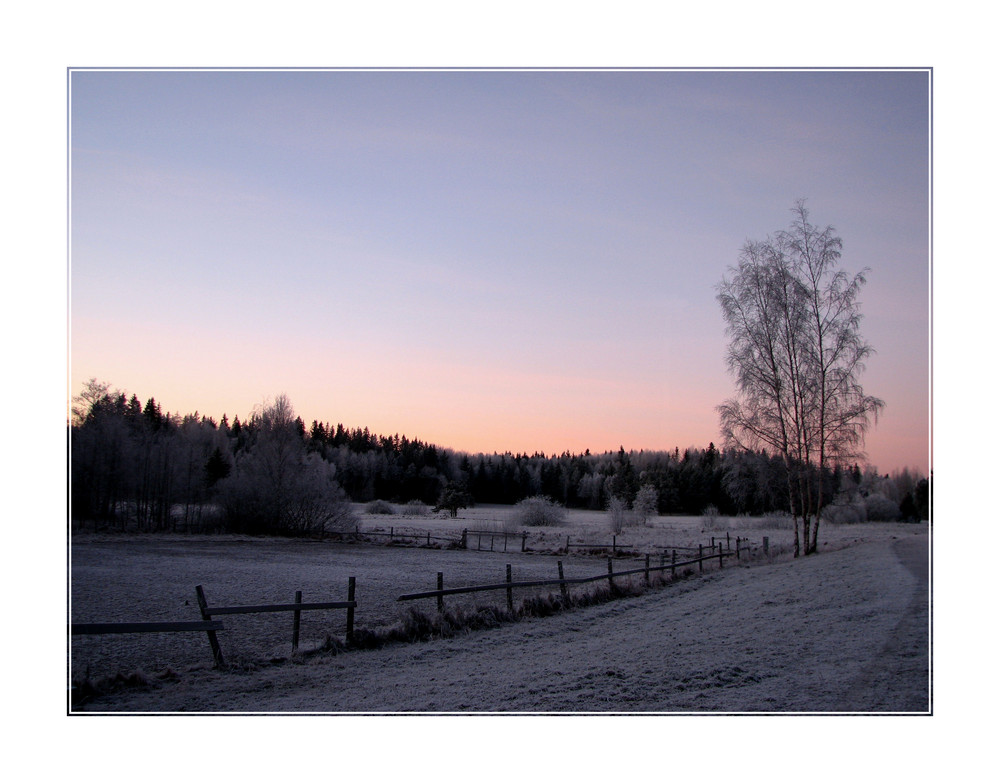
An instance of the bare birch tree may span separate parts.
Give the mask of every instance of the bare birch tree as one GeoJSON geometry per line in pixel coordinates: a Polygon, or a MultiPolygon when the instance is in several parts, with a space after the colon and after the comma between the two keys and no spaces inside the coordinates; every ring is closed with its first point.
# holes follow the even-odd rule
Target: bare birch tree
{"type": "Polygon", "coordinates": [[[741,251],[738,263],[717,288],[730,342],[726,362],[736,382],[737,394],[719,407],[722,434],[728,445],[780,455],[785,465],[790,509],[795,520],[795,555],[815,553],[823,499],[823,475],[830,466],[861,458],[864,437],[885,403],[864,393],[859,378],[873,349],[861,338],[858,295],[865,282],[865,270],[851,277],[839,267],[842,242],[831,225],[821,230],[811,224],[804,201],[798,200],[793,210],[795,217],[789,229],[763,241],[747,241],[741,251]]]}

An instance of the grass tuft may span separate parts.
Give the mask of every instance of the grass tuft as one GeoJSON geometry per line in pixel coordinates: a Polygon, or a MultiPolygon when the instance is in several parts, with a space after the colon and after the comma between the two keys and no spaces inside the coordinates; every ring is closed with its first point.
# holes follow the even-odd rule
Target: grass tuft
{"type": "Polygon", "coordinates": [[[75,707],[82,706],[107,695],[123,691],[138,690],[151,690],[159,687],[161,683],[176,682],[181,678],[173,669],[168,668],[152,675],[138,669],[128,673],[119,672],[110,676],[93,679],[88,676],[73,680],[71,690],[71,705],[75,707]]]}

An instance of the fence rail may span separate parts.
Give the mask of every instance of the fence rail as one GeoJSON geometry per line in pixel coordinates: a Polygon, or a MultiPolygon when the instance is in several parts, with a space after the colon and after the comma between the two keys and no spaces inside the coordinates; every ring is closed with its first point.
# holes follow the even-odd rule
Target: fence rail
{"type": "MultiPolygon", "coordinates": [[[[289,604],[274,604],[220,607],[209,606],[202,585],[196,586],[196,597],[204,621],[211,621],[213,615],[224,615],[287,612],[293,612],[292,635],[291,643],[293,654],[298,650],[301,612],[315,610],[347,609],[347,638],[350,642],[354,635],[354,611],[357,606],[355,598],[356,577],[350,577],[348,581],[348,594],[347,601],[302,603],[302,591],[296,591],[294,602],[289,604]]],[[[209,631],[209,640],[216,665],[220,667],[225,665],[223,653],[214,632],[209,631]]]]}
{"type": "MultiPolygon", "coordinates": [[[[467,550],[484,551],[509,551],[510,545],[520,543],[520,552],[529,551],[529,530],[507,531],[463,529],[459,538],[435,535],[430,530],[409,528],[400,529],[390,526],[388,531],[377,529],[362,530],[358,525],[353,534],[359,537],[387,537],[393,543],[410,540],[430,546],[432,542],[440,542],[467,550]]],[[[573,541],[568,534],[565,538],[565,543],[556,550],[567,554],[573,549],[596,551],[609,551],[616,556],[621,552],[634,552],[647,547],[627,542],[617,543],[617,534],[613,534],[610,543],[598,541],[573,541]]],[[[747,549],[752,546],[748,538],[738,536],[734,539],[727,530],[725,537],[726,550],[732,550],[734,540],[737,548],[747,549]]],[[[693,552],[702,550],[706,545],[692,546],[671,545],[667,547],[658,546],[656,550],[693,552]]],[[[710,547],[714,549],[723,539],[712,536],[710,547]]],[[[768,540],[766,536],[763,541],[764,551],[768,551],[768,540]]]]}
{"type": "Polygon", "coordinates": [[[251,606],[217,607],[210,607],[206,610],[212,615],[224,615],[295,611],[338,609],[352,609],[357,607],[357,601],[345,601],[341,602],[307,603],[274,604],[251,606]]]}
{"type": "Polygon", "coordinates": [[[448,596],[502,590],[506,590],[508,608],[513,609],[513,589],[559,585],[565,598],[568,586],[607,580],[611,589],[615,588],[614,579],[640,574],[644,574],[647,586],[652,573],[670,570],[674,574],[677,568],[697,564],[702,572],[705,562],[717,559],[721,569],[725,558],[734,556],[739,557],[739,549],[732,551],[723,550],[720,541],[716,548],[711,549],[711,554],[705,554],[702,547],[697,558],[680,561],[676,559],[676,551],[673,551],[669,563],[661,556],[659,565],[650,565],[650,555],[645,556],[645,563],[642,567],[614,572],[612,557],[607,558],[607,572],[593,576],[568,578],[564,577],[562,560],[557,562],[559,577],[555,579],[549,579],[522,581],[513,581],[510,564],[506,565],[507,577],[505,582],[449,588],[445,588],[443,572],[437,572],[437,589],[400,595],[396,601],[407,601],[433,598],[437,598],[439,611],[443,610],[443,597],[448,596]]]}
{"type": "Polygon", "coordinates": [[[401,531],[392,527],[387,531],[375,529],[363,530],[358,526],[355,531],[355,535],[362,537],[387,537],[390,542],[399,541],[405,539],[411,539],[419,542],[423,542],[429,547],[432,541],[442,542],[455,545],[460,544],[462,540],[452,537],[432,535],[431,531],[410,529],[401,531]]]}
{"type": "Polygon", "coordinates": [[[215,664],[220,668],[225,666],[225,659],[216,633],[226,629],[221,621],[214,620],[212,616],[262,613],[289,612],[293,613],[292,634],[292,653],[298,650],[301,611],[347,609],[347,639],[352,640],[354,633],[354,612],[358,603],[354,600],[356,582],[355,577],[350,577],[348,583],[348,600],[342,601],[303,603],[301,591],[296,591],[294,602],[285,604],[273,604],[209,607],[202,585],[195,586],[196,596],[202,617],[201,621],[155,622],[75,623],[70,624],[70,635],[92,635],[163,632],[203,632],[207,635],[215,664]]]}
{"type": "Polygon", "coordinates": [[[180,622],[131,622],[109,623],[71,623],[71,635],[94,635],[136,633],[184,632],[200,632],[225,630],[221,621],[182,621],[180,622]]]}

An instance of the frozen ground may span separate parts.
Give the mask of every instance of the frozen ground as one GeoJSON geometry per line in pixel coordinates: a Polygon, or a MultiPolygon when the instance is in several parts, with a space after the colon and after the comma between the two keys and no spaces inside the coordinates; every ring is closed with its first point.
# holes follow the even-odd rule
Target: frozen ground
{"type": "MultiPolygon", "coordinates": [[[[150,690],[123,692],[84,709],[105,712],[329,712],[346,713],[421,712],[926,712],[929,708],[927,528],[923,525],[879,530],[850,529],[855,535],[818,556],[726,570],[610,603],[448,639],[308,659],[246,671],[217,672],[202,666],[183,671],[178,680],[150,690]]],[[[550,570],[551,558],[534,556],[550,570]]],[[[408,550],[430,556],[431,550],[408,550]]]]}
{"type": "MultiPolygon", "coordinates": [[[[395,623],[412,604],[396,601],[401,594],[436,589],[436,573],[443,572],[446,587],[504,582],[508,562],[515,580],[558,578],[556,558],[527,554],[295,540],[222,536],[84,536],[73,545],[71,592],[72,622],[200,621],[195,588],[201,584],[210,606],[240,606],[292,602],[296,591],[301,589],[304,602],[346,601],[349,577],[356,577],[356,627],[374,629],[395,623]]],[[[211,662],[211,652],[204,634],[72,636],[71,653],[73,676],[106,676],[138,669],[149,671],[168,668],[178,670],[211,662]]],[[[287,613],[224,616],[225,631],[218,636],[227,660],[234,663],[266,660],[291,654],[291,615],[287,613]]],[[[302,612],[300,634],[300,650],[320,645],[327,635],[343,638],[346,628],[345,610],[302,612]]],[[[601,560],[566,557],[566,577],[600,574],[601,560]]],[[[488,600],[482,594],[447,598],[448,606],[467,606],[488,600]]],[[[419,602],[419,609],[433,611],[434,599],[419,602]]],[[[491,595],[497,602],[506,600],[503,593],[491,595]]],[[[518,589],[514,595],[519,601],[526,593],[518,589]]]]}

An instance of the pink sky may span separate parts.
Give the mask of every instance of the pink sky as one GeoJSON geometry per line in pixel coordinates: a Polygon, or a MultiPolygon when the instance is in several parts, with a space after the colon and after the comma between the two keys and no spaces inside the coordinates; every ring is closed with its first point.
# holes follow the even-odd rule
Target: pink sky
{"type": "Polygon", "coordinates": [[[877,350],[863,378],[865,390],[886,400],[885,414],[866,442],[870,460],[882,471],[929,468],[928,78],[926,72],[509,72],[139,73],[117,71],[72,74],[71,393],[92,376],[177,412],[244,417],[266,398],[285,392],[301,417],[417,438],[468,452],[701,448],[720,441],[715,407],[734,392],[724,364],[726,340],[714,289],[744,243],[787,227],[794,198],[806,196],[815,224],[834,224],[844,241],[844,268],[871,269],[863,296],[863,333],[877,350]]]}

